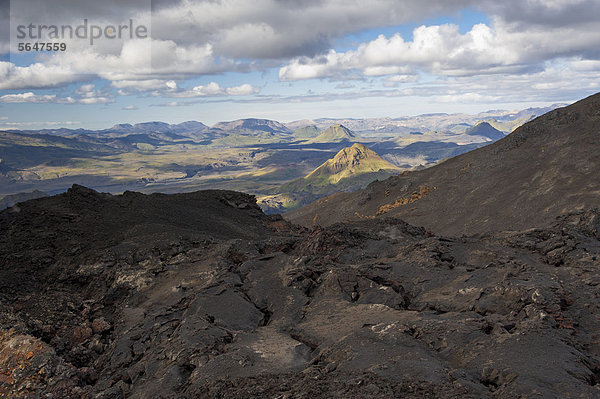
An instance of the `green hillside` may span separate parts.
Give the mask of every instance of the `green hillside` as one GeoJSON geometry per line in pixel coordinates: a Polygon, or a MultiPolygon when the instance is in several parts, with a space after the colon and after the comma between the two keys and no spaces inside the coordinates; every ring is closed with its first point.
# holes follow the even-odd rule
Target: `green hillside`
{"type": "Polygon", "coordinates": [[[349,141],[356,139],[356,135],[350,130],[344,126],[340,124],[334,124],[327,129],[322,133],[308,142],[312,143],[327,143],[349,141]]]}
{"type": "Polygon", "coordinates": [[[301,139],[314,138],[320,134],[320,130],[317,126],[313,125],[303,127],[299,128],[295,131],[294,130],[293,136],[298,139],[301,139]]]}

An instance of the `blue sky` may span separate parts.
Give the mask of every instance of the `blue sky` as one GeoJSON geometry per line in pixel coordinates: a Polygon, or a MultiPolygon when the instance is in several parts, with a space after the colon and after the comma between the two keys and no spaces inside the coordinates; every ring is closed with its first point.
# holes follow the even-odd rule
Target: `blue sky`
{"type": "Polygon", "coordinates": [[[37,0],[1,1],[2,27],[0,46],[0,129],[75,128],[106,128],[115,124],[158,120],[174,123],[195,119],[211,125],[217,121],[256,117],[287,121],[324,117],[341,118],[394,117],[434,112],[458,112],[475,113],[491,109],[515,109],[574,101],[599,91],[600,65],[600,4],[598,0],[455,1],[321,0],[293,1],[288,0],[226,1],[106,0],[101,7],[91,1],[57,1],[43,13],[38,11],[48,3],[37,0]],[[148,36],[121,40],[99,38],[95,46],[75,37],[52,41],[66,43],[67,52],[19,52],[16,46],[29,40],[15,37],[18,24],[79,26],[84,18],[103,29],[131,20],[148,28],[148,36]]]}

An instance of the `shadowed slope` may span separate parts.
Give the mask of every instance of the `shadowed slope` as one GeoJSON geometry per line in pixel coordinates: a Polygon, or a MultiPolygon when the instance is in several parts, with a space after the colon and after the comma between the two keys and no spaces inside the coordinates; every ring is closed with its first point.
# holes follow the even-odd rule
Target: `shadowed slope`
{"type": "Polygon", "coordinates": [[[465,134],[470,135],[486,137],[494,141],[504,138],[506,135],[492,126],[487,122],[481,122],[466,131],[465,134]]]}

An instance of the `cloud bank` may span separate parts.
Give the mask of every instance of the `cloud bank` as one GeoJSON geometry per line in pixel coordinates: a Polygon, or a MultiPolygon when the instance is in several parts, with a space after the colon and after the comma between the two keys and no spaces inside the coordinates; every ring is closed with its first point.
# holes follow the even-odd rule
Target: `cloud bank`
{"type": "MultiPolygon", "coordinates": [[[[329,92],[316,94],[320,99],[341,96],[411,96],[437,92],[441,101],[478,101],[482,98],[492,101],[510,98],[513,90],[521,90],[523,99],[571,93],[575,84],[592,90],[600,70],[600,2],[596,0],[517,0],[499,2],[490,0],[369,1],[351,0],[255,0],[202,0],[158,1],[136,0],[102,2],[80,1],[75,8],[70,0],[58,0],[52,3],[37,0],[57,22],[75,23],[84,15],[93,15],[96,20],[110,21],[125,12],[151,24],[151,39],[131,40],[119,44],[107,43],[92,47],[73,44],[71,51],[40,55],[27,64],[0,61],[0,91],[13,91],[0,97],[3,103],[46,102],[90,104],[108,104],[120,96],[158,96],[166,98],[233,98],[237,101],[269,101],[287,96],[262,94],[258,84],[244,78],[246,73],[275,71],[281,83],[321,79],[338,83],[329,92]],[[465,10],[482,14],[482,20],[467,27],[453,23],[438,24],[425,22],[442,16],[458,19],[465,10]],[[63,88],[83,85],[72,94],[35,94],[34,90],[63,88]],[[85,85],[97,79],[107,81],[106,88],[82,91],[85,85]],[[418,23],[411,35],[393,32],[396,26],[418,23]],[[219,82],[221,75],[240,74],[235,84],[219,82]],[[350,81],[366,82],[369,87],[358,89],[350,81]],[[369,37],[369,32],[384,29],[389,33],[369,37]]],[[[300,101],[312,101],[313,94],[292,96],[300,101]]],[[[7,52],[6,34],[0,40],[0,52],[7,52]]],[[[171,100],[170,105],[182,104],[171,100]]]]}

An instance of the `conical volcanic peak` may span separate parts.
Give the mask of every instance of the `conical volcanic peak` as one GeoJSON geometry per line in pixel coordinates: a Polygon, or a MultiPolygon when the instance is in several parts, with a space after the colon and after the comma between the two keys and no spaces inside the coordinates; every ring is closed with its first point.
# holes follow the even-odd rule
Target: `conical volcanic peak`
{"type": "Polygon", "coordinates": [[[351,147],[347,147],[339,151],[333,158],[328,160],[305,177],[308,179],[315,177],[327,177],[333,183],[350,176],[383,171],[395,171],[400,172],[399,168],[382,158],[375,152],[363,144],[355,143],[351,147]]]}
{"type": "Polygon", "coordinates": [[[401,172],[400,168],[382,158],[375,152],[363,144],[356,143],[351,146],[342,149],[332,158],[326,161],[307,175],[280,186],[278,195],[261,199],[261,203],[268,208],[279,211],[287,211],[312,202],[324,196],[340,192],[354,191],[365,187],[376,180],[382,180],[401,172]]]}
{"type": "Polygon", "coordinates": [[[504,133],[503,133],[495,128],[487,122],[481,122],[476,125],[468,129],[464,134],[475,136],[480,136],[488,138],[494,141],[505,137],[504,133]]]}

